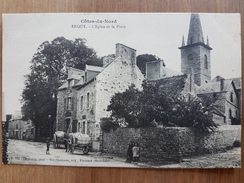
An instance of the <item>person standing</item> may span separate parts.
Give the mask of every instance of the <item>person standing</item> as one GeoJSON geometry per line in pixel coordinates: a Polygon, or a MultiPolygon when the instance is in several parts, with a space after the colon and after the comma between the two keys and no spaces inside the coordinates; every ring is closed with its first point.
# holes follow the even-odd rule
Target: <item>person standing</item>
{"type": "Polygon", "coordinates": [[[50,137],[48,137],[46,143],[46,148],[47,146],[46,153],[48,155],[50,155],[49,148],[50,150],[50,137]]]}
{"type": "Polygon", "coordinates": [[[139,149],[138,144],[139,143],[135,143],[132,149],[133,157],[133,162],[137,164],[139,160],[140,147],[139,149]]]}
{"type": "Polygon", "coordinates": [[[64,152],[69,152],[68,148],[69,144],[67,143],[69,143],[69,139],[68,134],[64,132],[64,139],[65,147],[66,151],[64,152]]]}
{"type": "Polygon", "coordinates": [[[131,161],[132,163],[133,158],[132,147],[133,149],[134,143],[132,142],[130,142],[128,146],[127,153],[127,157],[126,162],[130,163],[131,161]]]}

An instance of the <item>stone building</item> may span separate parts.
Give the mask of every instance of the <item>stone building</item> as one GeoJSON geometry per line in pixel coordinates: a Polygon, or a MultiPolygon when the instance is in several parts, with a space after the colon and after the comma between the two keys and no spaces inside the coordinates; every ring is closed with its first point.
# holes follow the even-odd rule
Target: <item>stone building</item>
{"type": "MultiPolygon", "coordinates": [[[[110,113],[107,111],[107,107],[110,103],[112,96],[116,93],[125,91],[132,83],[140,90],[144,76],[136,65],[136,50],[122,44],[116,44],[116,53],[103,58],[103,67],[86,65],[85,70],[80,70],[72,68],[68,68],[68,80],[58,89],[57,102],[56,131],[75,132],[79,132],[87,134],[92,138],[92,142],[93,150],[99,150],[100,124],[101,118],[109,117],[110,113]]],[[[214,119],[218,125],[231,124],[231,118],[234,117],[240,120],[241,92],[241,78],[228,79],[224,79],[219,76],[211,80],[211,57],[210,52],[212,49],[209,45],[208,38],[205,44],[200,19],[198,14],[192,14],[191,16],[188,37],[186,45],[183,36],[182,45],[179,49],[181,50],[181,72],[175,71],[165,67],[162,60],[153,61],[146,64],[146,79],[150,82],[156,84],[160,90],[166,89],[171,91],[180,93],[184,96],[197,95],[200,97],[209,96],[218,98],[220,100],[215,100],[215,106],[212,111],[214,119]],[[179,82],[181,85],[176,87],[179,82]]]]}
{"type": "Polygon", "coordinates": [[[219,116],[223,116],[223,118],[216,117],[216,119],[215,120],[217,124],[222,125],[228,124],[228,125],[232,124],[232,122],[233,118],[240,119],[240,96],[238,93],[237,85],[235,84],[233,79],[226,79],[226,80],[219,76],[218,76],[215,78],[210,82],[202,85],[198,90],[198,96],[201,97],[208,97],[209,99],[213,99],[213,106],[217,109],[213,111],[216,112],[218,109],[218,112],[219,116]]]}
{"type": "Polygon", "coordinates": [[[193,71],[189,72],[189,74],[184,74],[167,68],[163,65],[163,61],[159,60],[155,61],[146,63],[146,78],[151,84],[155,85],[158,89],[158,91],[167,90],[168,95],[183,95],[187,100],[189,96],[196,96],[197,92],[197,86],[194,82],[194,75],[193,71]]]}
{"type": "Polygon", "coordinates": [[[9,122],[8,126],[8,130],[9,138],[13,139],[28,140],[33,140],[35,136],[35,128],[30,120],[26,121],[25,121],[20,118],[12,118],[9,122]]]}
{"type": "Polygon", "coordinates": [[[226,124],[231,124],[231,119],[233,118],[240,119],[241,99],[241,78],[225,79],[220,76],[216,76],[212,81],[211,78],[211,56],[210,51],[213,49],[209,46],[209,42],[208,37],[206,43],[205,43],[199,15],[197,14],[191,14],[189,30],[188,35],[187,43],[186,45],[183,36],[182,45],[179,49],[181,50],[181,71],[186,74],[188,74],[193,70],[194,74],[194,78],[195,84],[199,86],[197,90],[197,95],[200,97],[214,97],[215,99],[214,103],[215,109],[213,110],[214,116],[216,123],[221,125],[226,124]]]}
{"type": "Polygon", "coordinates": [[[122,92],[126,90],[131,84],[133,84],[140,89],[144,77],[136,65],[136,50],[122,44],[116,44],[116,52],[115,57],[111,56],[105,57],[103,59],[103,67],[99,67],[86,65],[85,71],[71,68],[68,71],[68,79],[58,90],[58,95],[56,125],[56,131],[77,132],[81,132],[90,135],[93,141],[93,150],[98,150],[99,146],[98,142],[100,134],[100,118],[109,117],[110,113],[107,111],[107,107],[110,103],[110,100],[115,93],[122,92]]]}
{"type": "Polygon", "coordinates": [[[167,68],[164,66],[163,61],[158,61],[148,62],[146,65],[146,77],[150,82],[158,85],[161,89],[170,90],[174,93],[175,92],[180,93],[184,96],[193,95],[213,101],[212,108],[213,118],[216,123],[220,125],[228,124],[232,124],[233,118],[240,120],[241,112],[241,78],[224,79],[220,75],[211,80],[211,56],[210,52],[212,49],[209,45],[209,40],[207,39],[205,44],[200,18],[198,14],[191,14],[188,36],[187,42],[185,45],[184,35],[182,41],[182,46],[178,48],[181,50],[181,73],[167,68]],[[182,85],[177,87],[175,83],[185,83],[182,85]]]}
{"type": "Polygon", "coordinates": [[[185,74],[189,74],[192,68],[194,72],[194,77],[195,83],[199,86],[200,86],[204,83],[210,82],[211,80],[211,68],[210,51],[213,49],[209,46],[209,42],[207,37],[207,43],[204,42],[204,39],[201,24],[200,19],[198,14],[191,14],[190,24],[189,29],[187,43],[185,46],[184,36],[182,41],[182,45],[179,49],[181,50],[181,72],[185,74]]]}

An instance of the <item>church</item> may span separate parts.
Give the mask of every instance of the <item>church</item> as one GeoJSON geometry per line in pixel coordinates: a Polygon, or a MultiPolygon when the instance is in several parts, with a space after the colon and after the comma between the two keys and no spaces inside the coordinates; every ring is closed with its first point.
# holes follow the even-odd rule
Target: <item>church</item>
{"type": "MultiPolygon", "coordinates": [[[[191,14],[188,36],[186,43],[185,44],[184,35],[182,39],[182,44],[179,48],[181,52],[181,73],[171,70],[163,66],[162,61],[148,62],[146,68],[146,76],[149,81],[154,82],[169,83],[173,83],[177,80],[181,79],[185,84],[183,88],[181,89],[181,93],[185,96],[189,94],[193,95],[210,100],[212,100],[211,109],[212,107],[213,119],[217,125],[221,125],[232,124],[236,124],[240,123],[241,109],[241,78],[230,78],[226,79],[220,76],[217,76],[212,79],[211,72],[211,52],[212,48],[210,47],[208,37],[205,42],[204,38],[200,19],[199,14],[191,14]],[[183,80],[184,78],[182,74],[186,75],[184,82],[183,80]]],[[[170,84],[166,84],[160,87],[170,87],[170,84]]]]}
{"type": "Polygon", "coordinates": [[[188,37],[186,45],[183,36],[182,45],[179,49],[181,50],[181,72],[185,74],[189,74],[191,69],[193,70],[194,74],[194,80],[195,84],[200,87],[197,90],[197,95],[200,97],[212,97],[214,101],[213,108],[214,108],[213,112],[218,119],[213,119],[220,125],[229,124],[233,124],[235,120],[240,120],[241,98],[241,78],[224,78],[220,76],[217,76],[212,79],[211,74],[211,52],[212,48],[210,47],[208,37],[205,42],[204,38],[200,19],[199,14],[191,14],[190,24],[189,28],[188,37]]]}

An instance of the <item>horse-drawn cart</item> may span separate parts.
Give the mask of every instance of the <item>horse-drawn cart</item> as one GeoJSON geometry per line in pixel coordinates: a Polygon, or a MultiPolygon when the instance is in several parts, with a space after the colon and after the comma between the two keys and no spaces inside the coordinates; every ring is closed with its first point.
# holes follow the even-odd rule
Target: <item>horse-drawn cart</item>
{"type": "Polygon", "coordinates": [[[59,148],[60,146],[60,144],[64,144],[64,146],[66,142],[67,143],[65,140],[65,134],[66,136],[65,132],[61,131],[56,131],[53,136],[53,144],[54,148],[59,148]]]}
{"type": "Polygon", "coordinates": [[[89,146],[91,142],[91,137],[90,139],[89,135],[80,133],[78,132],[74,133],[69,134],[69,141],[70,145],[69,143],[70,152],[73,154],[75,150],[80,150],[84,153],[82,154],[88,154],[90,146],[89,148],[89,146]]]}

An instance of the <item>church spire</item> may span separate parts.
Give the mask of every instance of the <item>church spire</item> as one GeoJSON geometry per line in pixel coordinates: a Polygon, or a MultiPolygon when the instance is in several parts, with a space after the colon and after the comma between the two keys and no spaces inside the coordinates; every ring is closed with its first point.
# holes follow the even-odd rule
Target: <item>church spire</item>
{"type": "Polygon", "coordinates": [[[182,46],[185,46],[184,34],[182,37],[182,46]]]}
{"type": "Polygon", "coordinates": [[[190,24],[189,29],[188,36],[187,45],[190,45],[196,43],[204,43],[203,33],[202,31],[201,22],[198,14],[191,14],[190,24]]]}
{"type": "Polygon", "coordinates": [[[209,40],[207,35],[207,46],[209,46],[209,40]]]}

